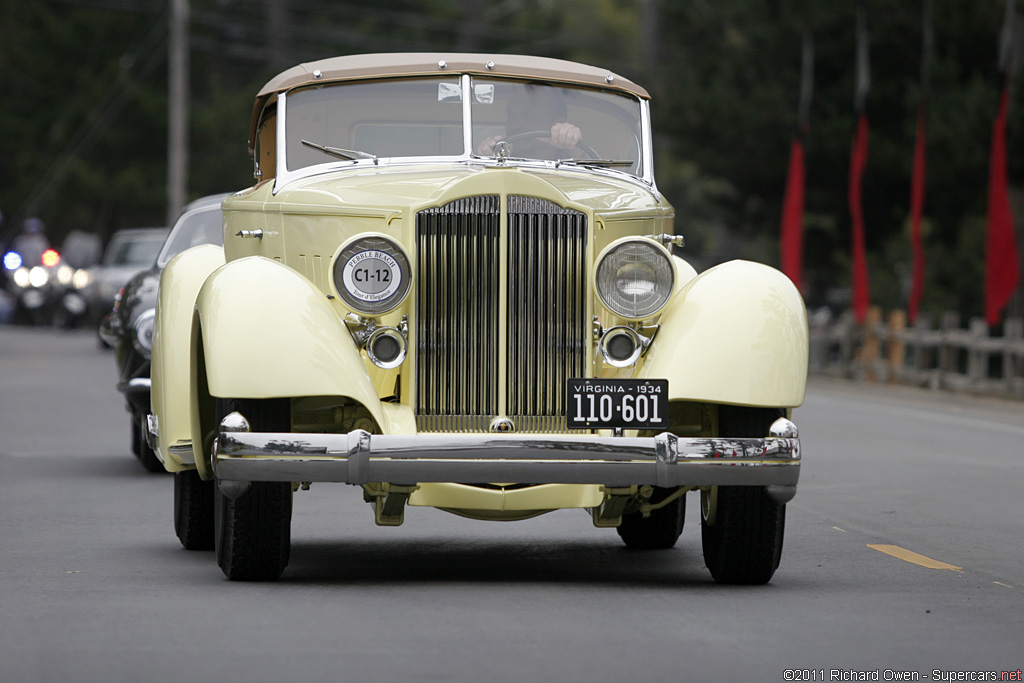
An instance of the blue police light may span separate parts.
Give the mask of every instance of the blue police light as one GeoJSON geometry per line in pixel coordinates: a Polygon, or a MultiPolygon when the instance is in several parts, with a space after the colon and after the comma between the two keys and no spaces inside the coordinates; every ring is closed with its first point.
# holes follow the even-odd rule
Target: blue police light
{"type": "Polygon", "coordinates": [[[14,251],[10,251],[4,254],[3,261],[4,268],[11,271],[16,270],[22,266],[23,260],[20,254],[14,251]]]}

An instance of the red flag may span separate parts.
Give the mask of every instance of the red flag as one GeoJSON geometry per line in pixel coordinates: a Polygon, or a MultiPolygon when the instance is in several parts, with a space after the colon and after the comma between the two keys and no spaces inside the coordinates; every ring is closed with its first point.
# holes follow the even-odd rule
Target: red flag
{"type": "Polygon", "coordinates": [[[856,134],[852,145],[851,154],[848,200],[852,223],[852,304],[856,320],[860,324],[864,322],[870,298],[869,283],[865,251],[864,225],[861,198],[862,177],[868,154],[868,117],[862,113],[858,117],[856,134]]]}
{"type": "Polygon", "coordinates": [[[911,235],[913,254],[912,284],[910,295],[908,316],[912,325],[916,321],[924,283],[925,259],[921,231],[921,222],[924,202],[926,174],[926,130],[925,107],[923,102],[918,105],[917,120],[917,128],[913,159],[913,167],[911,187],[911,235]]]}
{"type": "Polygon", "coordinates": [[[1016,290],[1020,275],[1014,223],[1007,190],[1006,131],[1008,100],[1008,87],[1004,85],[1000,99],[998,113],[993,126],[988,199],[988,219],[986,249],[985,306],[986,319],[989,325],[997,325],[1003,310],[1016,290]]]}
{"type": "Polygon", "coordinates": [[[798,135],[792,142],[783,209],[780,244],[780,259],[783,272],[791,279],[798,289],[802,292],[803,217],[805,182],[804,157],[802,138],[798,135]]]}

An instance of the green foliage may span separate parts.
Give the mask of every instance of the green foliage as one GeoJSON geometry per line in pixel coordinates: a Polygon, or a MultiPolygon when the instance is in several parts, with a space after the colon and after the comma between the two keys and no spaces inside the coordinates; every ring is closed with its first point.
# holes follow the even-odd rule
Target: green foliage
{"type": "MultiPolygon", "coordinates": [[[[846,197],[854,116],[854,0],[827,4],[810,0],[389,0],[308,0],[191,0],[189,197],[237,189],[253,182],[246,146],[252,97],[268,78],[295,63],[341,54],[388,51],[461,51],[538,54],[596,64],[638,81],[653,94],[659,188],[677,208],[677,230],[688,238],[687,252],[699,266],[738,256],[777,264],[777,240],[790,141],[796,130],[802,35],[810,31],[815,47],[814,95],[806,144],[805,276],[811,305],[832,301],[849,280],[850,217],[846,197]]],[[[119,228],[162,223],[166,205],[168,3],[164,0],[42,0],[0,4],[0,86],[5,94],[0,113],[4,163],[0,165],[0,211],[15,221],[31,214],[43,217],[54,239],[77,227],[107,235],[119,228]]],[[[927,280],[924,308],[951,306],[968,316],[980,313],[989,146],[998,93],[997,40],[1006,0],[933,0],[935,38],[928,91],[927,280]]],[[[874,302],[890,307],[904,307],[909,285],[909,190],[916,110],[920,97],[922,2],[863,0],[871,39],[870,148],[863,191],[874,302]]],[[[1012,92],[1008,155],[1011,185],[1024,185],[1024,92],[1018,77],[1012,92]]]]}

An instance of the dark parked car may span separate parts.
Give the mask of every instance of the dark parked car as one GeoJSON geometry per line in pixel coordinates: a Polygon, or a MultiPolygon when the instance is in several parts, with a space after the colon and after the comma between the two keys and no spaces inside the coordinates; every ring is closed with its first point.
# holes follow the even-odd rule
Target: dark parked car
{"type": "Polygon", "coordinates": [[[203,244],[223,244],[221,203],[226,195],[220,194],[202,198],[186,206],[168,235],[151,267],[135,275],[124,285],[124,289],[100,324],[100,335],[104,342],[114,347],[119,379],[117,387],[125,395],[127,408],[131,415],[132,449],[147,470],[160,473],[165,469],[146,440],[146,417],[150,410],[150,360],[155,307],[160,276],[163,269],[174,256],[191,247],[203,244]]]}

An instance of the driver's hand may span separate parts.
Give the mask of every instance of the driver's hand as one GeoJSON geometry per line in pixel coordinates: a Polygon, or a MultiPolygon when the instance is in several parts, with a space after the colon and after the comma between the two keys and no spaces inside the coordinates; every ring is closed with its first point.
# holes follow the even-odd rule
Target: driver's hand
{"type": "Polygon", "coordinates": [[[493,156],[494,152],[494,146],[503,139],[502,136],[492,136],[494,137],[489,137],[479,143],[475,151],[476,155],[487,156],[493,156]]]}
{"type": "Polygon", "coordinates": [[[564,149],[571,149],[581,140],[581,130],[576,126],[567,122],[554,123],[551,129],[551,143],[555,146],[564,149]]]}

